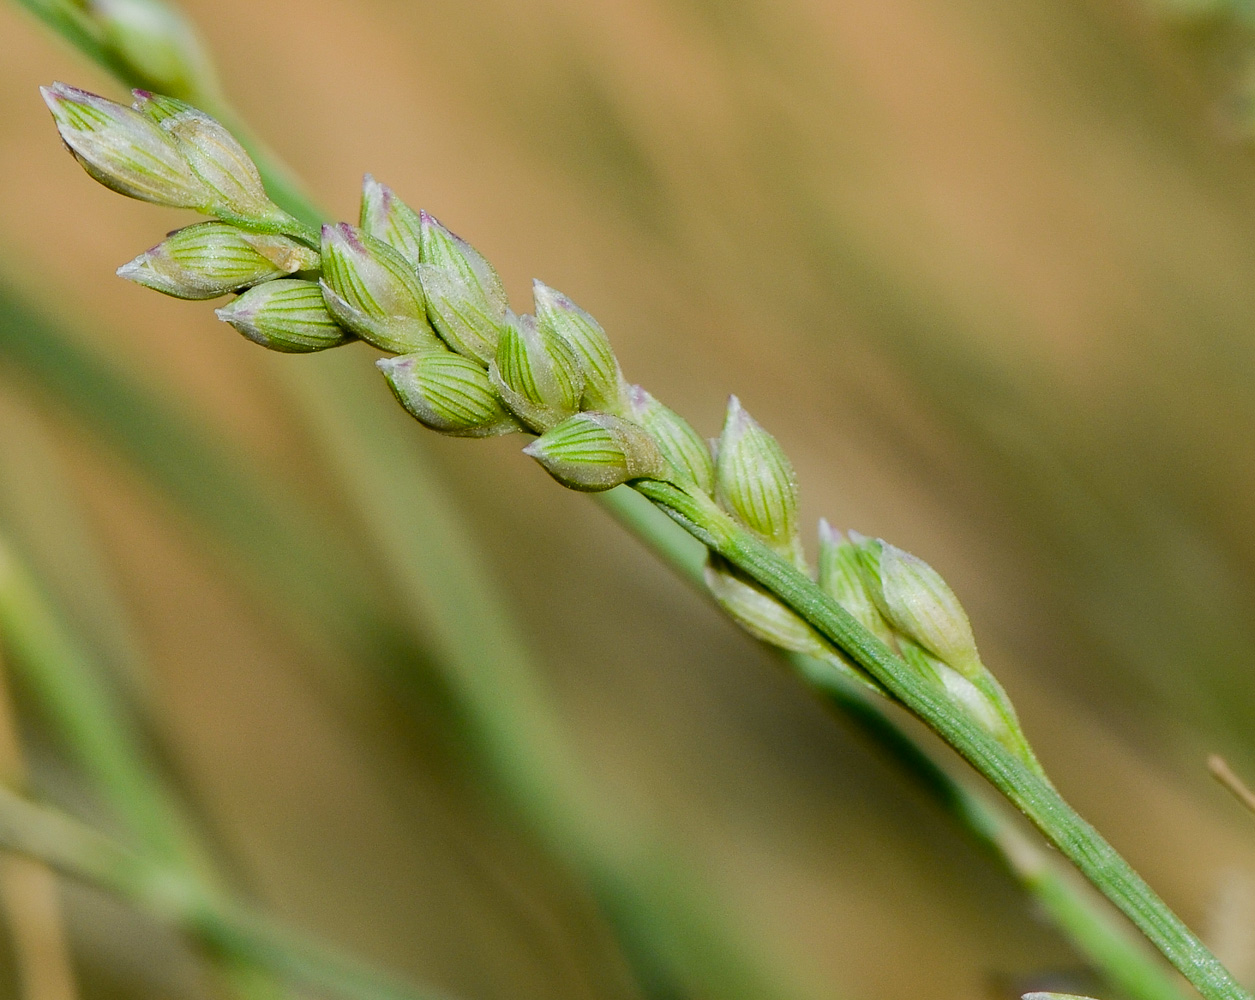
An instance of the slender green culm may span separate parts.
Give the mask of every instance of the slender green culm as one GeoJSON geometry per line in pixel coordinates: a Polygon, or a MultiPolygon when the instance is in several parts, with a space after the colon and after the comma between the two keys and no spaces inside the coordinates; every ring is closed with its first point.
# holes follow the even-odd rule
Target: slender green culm
{"type": "MultiPolygon", "coordinates": [[[[547,431],[528,450],[560,483],[592,492],[627,482],[667,513],[719,558],[812,628],[836,657],[864,674],[931,727],[1023,812],[1088,877],[1207,998],[1246,999],[1249,995],[1113,849],[1066,804],[1042,773],[1002,688],[978,660],[952,610],[958,606],[932,569],[883,543],[869,543],[862,566],[879,609],[901,637],[894,651],[815,583],[802,555],[795,522],[796,486],[785,455],[734,399],[716,459],[713,493],[663,457],[662,443],[633,418],[631,394],[602,327],[564,295],[537,282],[534,302],[538,323],[570,344],[584,373],[583,411],[547,431]]],[[[464,328],[457,336],[394,262],[404,257],[344,224],[323,229],[324,286],[329,312],[351,331],[389,352],[453,352],[489,364],[467,347],[464,328]],[[444,340],[428,339],[432,327],[444,340]]],[[[130,119],[120,112],[100,111],[100,98],[78,100],[105,118],[90,128],[92,146],[77,150],[83,128],[64,125],[81,113],[68,90],[53,108],[66,142],[92,175],[111,187],[137,186],[129,146],[116,156],[97,134],[111,127],[112,116],[130,129],[130,119]]],[[[474,299],[479,278],[470,269],[449,268],[445,297],[474,299]]],[[[249,224],[263,233],[269,224],[259,212],[249,224]]],[[[499,331],[480,329],[477,334],[490,343],[499,331]]],[[[220,199],[188,206],[214,210],[220,199]]],[[[144,174],[145,192],[160,183],[144,174]]]]}

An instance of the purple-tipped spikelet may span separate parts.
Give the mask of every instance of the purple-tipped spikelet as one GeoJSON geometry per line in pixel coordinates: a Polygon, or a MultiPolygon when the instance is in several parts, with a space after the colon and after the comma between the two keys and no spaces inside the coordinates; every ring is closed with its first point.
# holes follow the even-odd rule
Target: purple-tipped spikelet
{"type": "Polygon", "coordinates": [[[416,275],[403,256],[391,246],[347,223],[322,226],[322,285],[327,308],[337,321],[380,349],[399,354],[445,349],[427,322],[423,291],[416,275]]]}
{"type": "Polygon", "coordinates": [[[450,348],[485,365],[494,357],[498,342],[505,328],[508,309],[507,297],[501,280],[488,261],[467,242],[448,230],[426,212],[420,212],[421,259],[418,270],[426,298],[429,320],[450,348]]]}
{"type": "Polygon", "coordinates": [[[288,278],[266,282],[250,289],[226,306],[215,311],[219,319],[230,324],[249,340],[273,350],[288,353],[306,353],[338,346],[353,339],[353,335],[337,324],[325,307],[321,289],[317,282],[288,278]]]}
{"type": "Polygon", "coordinates": [[[297,241],[279,235],[250,233],[221,222],[204,222],[176,230],[168,238],[118,269],[119,276],[169,295],[186,299],[208,299],[297,272],[316,269],[319,265],[319,254],[297,241]]]}
{"type": "Polygon", "coordinates": [[[60,83],[41,88],[41,93],[54,118],[62,140],[89,175],[110,189],[133,198],[168,206],[203,210],[211,200],[211,192],[192,169],[176,143],[158,124],[138,111],[94,94],[60,83]]]}

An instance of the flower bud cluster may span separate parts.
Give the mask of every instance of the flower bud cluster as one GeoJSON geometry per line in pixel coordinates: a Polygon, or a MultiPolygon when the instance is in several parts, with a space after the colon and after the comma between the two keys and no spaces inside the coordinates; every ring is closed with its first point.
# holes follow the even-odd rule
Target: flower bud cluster
{"type": "Polygon", "coordinates": [[[952,704],[1028,763],[1037,766],[1021,730],[1014,709],[1001,686],[980,660],[968,618],[954,593],[935,570],[917,557],[888,543],[849,531],[845,537],[822,520],[819,527],[819,585],[859,622],[924,677],[944,691],[952,704]]]}
{"type": "Polygon", "coordinates": [[[254,162],[233,135],[214,118],[184,102],[141,90],[133,91],[134,103],[129,107],[60,83],[40,89],[66,146],[91,176],[110,189],[128,196],[166,206],[192,209],[257,233],[299,233],[299,224],[268,199],[254,162]]]}
{"type": "MultiPolygon", "coordinates": [[[[602,325],[567,296],[539,281],[533,283],[534,314],[512,313],[500,276],[475,248],[368,175],[364,182],[358,224],[325,225],[316,238],[269,201],[253,161],[220,122],[180,101],[137,90],[131,108],[57,83],[43,92],[63,139],[87,172],[107,186],[131,197],[215,215],[219,220],[186,227],[118,270],[122,276],[175,297],[198,299],[243,292],[217,314],[251,340],[280,352],[314,352],[360,338],[390,355],[377,363],[398,401],[423,425],[445,434],[475,438],[524,431],[539,435],[523,450],[569,489],[599,492],[636,479],[666,480],[719,509],[772,550],[809,575],[799,528],[797,475],[779,443],[732,396],[719,440],[707,444],[686,421],[640,387],[628,384],[602,325]]],[[[1034,764],[1003,690],[981,663],[966,615],[950,588],[928,564],[882,541],[838,533],[821,521],[818,576],[822,588],[973,720],[1034,764]]],[[[713,552],[704,571],[709,590],[722,607],[751,634],[771,644],[820,658],[879,690],[871,679],[777,597],[713,552]]]]}

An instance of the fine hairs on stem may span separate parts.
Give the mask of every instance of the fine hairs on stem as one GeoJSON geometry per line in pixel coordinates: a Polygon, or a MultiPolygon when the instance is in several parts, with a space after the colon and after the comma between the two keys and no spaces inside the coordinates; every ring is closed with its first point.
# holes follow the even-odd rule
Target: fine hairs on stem
{"type": "Polygon", "coordinates": [[[324,224],[319,232],[272,201],[251,158],[223,125],[196,106],[141,90],[130,107],[57,83],[43,91],[64,141],[90,175],[116,191],[159,204],[192,208],[219,220],[181,229],[119,270],[120,275],[177,297],[200,299],[239,292],[217,315],[257,343],[286,353],[322,350],[359,338],[387,354],[378,364],[398,401],[422,424],[443,434],[472,437],[519,433],[536,435],[524,450],[566,487],[595,493],[628,484],[710,550],[704,578],[715,599],[749,632],[770,644],[810,657],[850,683],[887,697],[922,719],[1031,820],[1205,997],[1232,1000],[1248,994],[1101,836],[1066,804],[1044,774],[1005,691],[982,662],[964,610],[940,576],[922,561],[888,543],[821,526],[818,578],[806,563],[797,513],[799,484],[780,445],[732,397],[721,436],[713,450],[682,418],[624,377],[606,334],[596,320],[562,293],[537,281],[533,314],[513,313],[494,269],[476,250],[425,213],[412,211],[392,190],[367,177],[358,224],[324,224]]]}

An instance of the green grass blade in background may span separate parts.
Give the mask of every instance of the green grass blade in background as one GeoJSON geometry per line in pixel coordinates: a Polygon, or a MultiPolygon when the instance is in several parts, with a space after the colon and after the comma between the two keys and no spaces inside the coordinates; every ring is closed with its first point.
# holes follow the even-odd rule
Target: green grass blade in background
{"type": "Polygon", "coordinates": [[[440,994],[416,989],[279,926],[254,911],[217,896],[182,873],[136,853],[62,813],[28,802],[7,789],[0,788],[0,846],[40,859],[63,874],[112,893],[154,919],[207,944],[232,961],[263,968],[276,977],[301,983],[352,1000],[442,1000],[440,994]]]}
{"type": "MultiPolygon", "coordinates": [[[[27,569],[0,536],[0,643],[22,687],[29,692],[54,734],[134,842],[156,864],[177,873],[190,883],[214,888],[219,882],[209,855],[185,811],[162,776],[155,771],[150,751],[128,722],[126,709],[120,704],[98,665],[59,619],[27,569]]],[[[287,993],[230,954],[219,963],[223,976],[239,1000],[277,1000],[287,993]]]]}
{"type": "Polygon", "coordinates": [[[0,353],[7,365],[56,402],[59,413],[71,415],[102,437],[214,537],[230,541],[235,558],[246,566],[261,591],[284,595],[287,610],[300,609],[305,624],[315,622],[339,636],[362,635],[376,617],[371,609],[372,587],[361,561],[326,517],[321,518],[305,499],[273,476],[264,476],[244,453],[229,448],[83,343],[0,279],[0,353]],[[333,591],[323,586],[328,579],[341,582],[333,591]]]}
{"type": "Polygon", "coordinates": [[[0,635],[24,687],[29,690],[61,740],[144,850],[164,863],[201,873],[208,861],[194,845],[194,838],[176,804],[150,769],[143,747],[128,728],[97,666],[58,620],[28,572],[5,542],[0,549],[4,568],[0,597],[0,635]]]}

